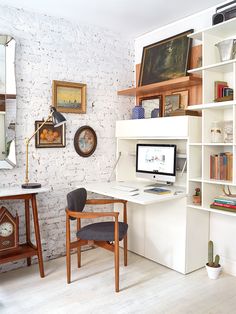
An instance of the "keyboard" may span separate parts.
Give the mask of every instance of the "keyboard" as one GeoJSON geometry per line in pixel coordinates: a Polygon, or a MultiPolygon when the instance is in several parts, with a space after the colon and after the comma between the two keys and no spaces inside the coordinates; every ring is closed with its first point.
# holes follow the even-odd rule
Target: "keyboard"
{"type": "Polygon", "coordinates": [[[117,186],[113,186],[112,188],[118,190],[126,192],[131,192],[138,191],[138,190],[137,188],[123,185],[115,185],[117,186]]]}

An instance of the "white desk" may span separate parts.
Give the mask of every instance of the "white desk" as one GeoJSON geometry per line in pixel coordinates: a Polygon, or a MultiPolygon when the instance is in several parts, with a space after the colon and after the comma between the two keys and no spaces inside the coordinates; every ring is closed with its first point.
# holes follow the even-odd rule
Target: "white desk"
{"type": "MultiPolygon", "coordinates": [[[[82,185],[87,191],[115,198],[123,199],[128,201],[128,209],[127,214],[129,227],[128,232],[128,249],[138,254],[168,267],[184,274],[203,267],[205,263],[205,259],[198,253],[197,249],[203,233],[199,227],[204,220],[199,210],[189,210],[187,207],[187,196],[183,187],[165,187],[172,190],[171,194],[158,195],[143,192],[143,188],[148,188],[146,183],[135,181],[128,182],[104,182],[90,183],[82,185]],[[130,196],[130,192],[126,192],[114,189],[115,184],[138,188],[140,194],[135,196],[130,196]],[[183,193],[175,195],[174,192],[182,190],[183,193]],[[195,224],[196,220],[199,223],[195,224]]],[[[117,205],[114,210],[120,211],[120,219],[122,219],[122,212],[117,205]]]]}
{"type": "Polygon", "coordinates": [[[143,205],[148,205],[156,203],[168,201],[182,198],[186,197],[186,190],[182,187],[168,186],[163,188],[171,190],[171,194],[161,194],[163,195],[158,194],[148,193],[144,192],[144,189],[150,188],[152,187],[147,187],[147,183],[137,181],[137,182],[132,181],[126,182],[111,182],[101,182],[89,183],[82,185],[88,191],[110,197],[126,200],[129,202],[138,204],[143,205]],[[116,186],[125,186],[137,188],[139,190],[136,192],[128,192],[115,189],[116,186]],[[132,196],[132,194],[135,194],[138,193],[140,194],[132,196]]]}

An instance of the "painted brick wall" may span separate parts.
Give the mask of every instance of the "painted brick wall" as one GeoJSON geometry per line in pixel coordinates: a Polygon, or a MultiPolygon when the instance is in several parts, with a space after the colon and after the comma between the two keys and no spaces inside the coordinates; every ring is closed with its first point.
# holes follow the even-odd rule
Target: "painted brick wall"
{"type": "MultiPolygon", "coordinates": [[[[52,80],[62,80],[76,82],[82,82],[87,84],[87,113],[83,115],[73,114],[66,114],[67,123],[66,148],[60,149],[35,149],[33,140],[30,146],[30,179],[50,188],[50,193],[38,195],[38,205],[44,260],[65,254],[65,218],[66,194],[75,187],[86,182],[108,179],[115,161],[115,120],[130,118],[131,109],[134,104],[133,99],[117,97],[117,90],[128,86],[133,82],[134,54],[133,43],[119,35],[108,30],[86,25],[77,25],[65,20],[32,13],[8,7],[0,6],[0,33],[12,35],[16,41],[17,120],[16,128],[17,138],[17,166],[14,170],[6,171],[0,170],[0,187],[21,185],[24,177],[25,151],[24,138],[32,133],[34,129],[34,121],[47,116],[51,102],[51,88],[52,80]],[[98,139],[98,145],[94,155],[89,158],[83,158],[76,154],[73,145],[73,140],[76,130],[83,125],[89,125],[95,129],[98,139]]],[[[13,212],[17,210],[20,217],[20,237],[23,242],[25,235],[23,203],[17,200],[16,202],[1,202],[13,212]]],[[[24,260],[13,264],[6,264],[1,267],[0,272],[25,265],[24,260]]]]}

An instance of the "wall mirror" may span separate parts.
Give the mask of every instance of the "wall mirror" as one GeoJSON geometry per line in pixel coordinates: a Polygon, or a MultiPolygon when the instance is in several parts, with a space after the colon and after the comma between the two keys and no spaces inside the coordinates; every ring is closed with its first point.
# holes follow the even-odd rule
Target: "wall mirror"
{"type": "Polygon", "coordinates": [[[5,35],[0,35],[0,169],[12,169],[16,165],[15,142],[16,108],[16,94],[15,71],[15,40],[11,36],[5,35]]]}

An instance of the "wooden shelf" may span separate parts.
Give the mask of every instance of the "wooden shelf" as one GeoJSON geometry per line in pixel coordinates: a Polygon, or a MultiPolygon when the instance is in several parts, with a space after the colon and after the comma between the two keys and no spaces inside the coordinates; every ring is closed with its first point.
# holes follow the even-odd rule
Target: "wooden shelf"
{"type": "Polygon", "coordinates": [[[24,243],[24,244],[19,245],[19,248],[13,251],[7,252],[6,250],[6,253],[1,253],[0,256],[0,264],[6,263],[11,261],[25,258],[30,257],[37,255],[37,250],[32,247],[28,244],[24,243]]]}
{"type": "Polygon", "coordinates": [[[183,77],[182,77],[170,80],[152,84],[142,86],[138,87],[135,87],[123,90],[117,91],[118,95],[127,96],[140,96],[147,95],[153,93],[158,93],[176,89],[186,88],[192,86],[199,85],[202,83],[202,79],[200,77],[192,76],[185,76],[183,77]]]}

